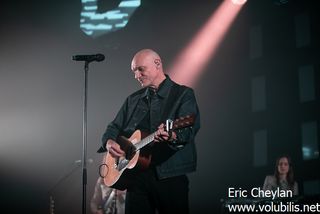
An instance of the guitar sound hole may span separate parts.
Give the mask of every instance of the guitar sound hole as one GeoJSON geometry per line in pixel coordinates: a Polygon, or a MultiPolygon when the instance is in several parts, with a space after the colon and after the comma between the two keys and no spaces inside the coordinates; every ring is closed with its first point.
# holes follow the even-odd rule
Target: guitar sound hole
{"type": "Polygon", "coordinates": [[[108,165],[106,164],[101,164],[99,167],[99,173],[100,177],[104,178],[108,175],[109,169],[108,165]]]}

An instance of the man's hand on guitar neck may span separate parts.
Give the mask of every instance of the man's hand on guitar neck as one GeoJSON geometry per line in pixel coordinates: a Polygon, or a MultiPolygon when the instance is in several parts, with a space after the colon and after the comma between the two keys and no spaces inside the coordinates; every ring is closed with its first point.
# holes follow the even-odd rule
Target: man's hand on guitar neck
{"type": "Polygon", "coordinates": [[[125,156],[125,152],[120,148],[120,145],[113,140],[111,139],[109,139],[106,144],[106,148],[110,154],[113,158],[117,158],[125,156]]]}
{"type": "Polygon", "coordinates": [[[155,134],[154,139],[155,142],[169,141],[169,142],[177,140],[176,132],[172,131],[167,132],[164,128],[165,128],[164,124],[161,124],[158,128],[158,129],[155,134]]]}

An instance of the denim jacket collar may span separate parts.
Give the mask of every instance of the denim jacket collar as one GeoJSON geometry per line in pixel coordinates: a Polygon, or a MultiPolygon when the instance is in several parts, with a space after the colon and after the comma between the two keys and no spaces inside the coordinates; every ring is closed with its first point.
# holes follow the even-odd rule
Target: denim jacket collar
{"type": "MultiPolygon", "coordinates": [[[[166,79],[162,81],[160,85],[159,86],[158,90],[156,90],[156,93],[159,97],[164,98],[168,97],[169,96],[170,88],[172,87],[173,83],[169,76],[166,73],[166,79]]],[[[150,91],[154,89],[152,89],[149,87],[148,86],[143,94],[142,92],[141,98],[143,98],[147,97],[150,93],[155,93],[150,91]]]]}

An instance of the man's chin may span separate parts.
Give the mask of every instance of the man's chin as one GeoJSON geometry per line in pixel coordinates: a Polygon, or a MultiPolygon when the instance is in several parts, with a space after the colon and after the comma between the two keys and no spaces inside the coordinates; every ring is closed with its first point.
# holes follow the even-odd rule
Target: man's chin
{"type": "Polygon", "coordinates": [[[146,87],[150,86],[149,85],[149,84],[141,82],[140,83],[143,88],[146,87]]]}

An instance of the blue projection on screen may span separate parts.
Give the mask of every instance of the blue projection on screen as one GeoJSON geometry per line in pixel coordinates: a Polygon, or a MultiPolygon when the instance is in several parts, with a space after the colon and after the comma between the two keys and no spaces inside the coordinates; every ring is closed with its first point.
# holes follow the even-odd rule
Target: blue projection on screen
{"type": "Polygon", "coordinates": [[[97,3],[98,0],[81,0],[82,4],[82,9],[80,19],[80,27],[85,34],[94,38],[101,36],[108,33],[116,31],[126,26],[131,16],[134,12],[141,4],[141,0],[125,0],[121,1],[117,7],[112,10],[107,11],[102,13],[97,13],[98,8],[97,3]]]}

